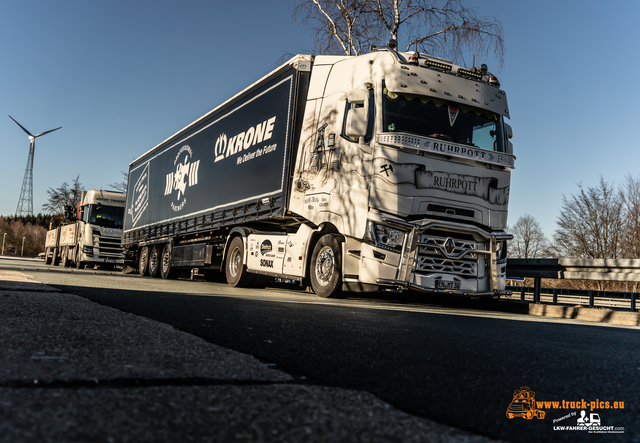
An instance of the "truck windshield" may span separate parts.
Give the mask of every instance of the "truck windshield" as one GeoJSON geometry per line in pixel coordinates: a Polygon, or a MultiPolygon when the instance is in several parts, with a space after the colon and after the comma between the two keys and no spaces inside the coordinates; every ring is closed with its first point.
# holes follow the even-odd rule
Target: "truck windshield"
{"type": "Polygon", "coordinates": [[[88,213],[87,222],[101,226],[114,228],[118,229],[122,229],[124,211],[124,207],[119,207],[107,206],[98,204],[98,205],[91,204],[88,208],[88,213]]]}
{"type": "Polygon", "coordinates": [[[422,95],[396,93],[389,91],[385,88],[383,95],[383,131],[396,132],[404,132],[438,139],[459,144],[472,146],[491,151],[505,152],[502,117],[490,111],[477,108],[422,95]]]}

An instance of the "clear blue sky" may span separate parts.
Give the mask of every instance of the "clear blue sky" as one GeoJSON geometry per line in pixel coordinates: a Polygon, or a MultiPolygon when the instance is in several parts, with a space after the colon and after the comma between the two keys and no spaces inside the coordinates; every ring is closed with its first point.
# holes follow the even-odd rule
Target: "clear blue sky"
{"type": "MultiPolygon", "coordinates": [[[[0,214],[13,214],[17,206],[28,153],[28,137],[7,115],[12,116],[34,134],[62,126],[60,130],[37,139],[34,169],[34,212],[39,212],[47,199],[46,190],[71,181],[79,174],[84,188],[108,188],[110,184],[121,180],[131,161],[274,68],[285,53],[310,53],[310,37],[301,26],[292,23],[288,0],[160,1],[0,0],[0,155],[1,173],[0,214]]],[[[512,175],[510,225],[527,212],[536,218],[549,238],[554,232],[563,197],[578,193],[578,185],[595,186],[601,174],[609,182],[619,183],[626,174],[639,175],[640,151],[638,144],[640,89],[639,85],[640,1],[620,0],[606,5],[599,1],[555,1],[470,0],[481,16],[495,16],[503,23],[506,39],[505,67],[497,73],[509,99],[517,162],[512,175]]],[[[496,72],[495,59],[483,60],[496,72]]]]}

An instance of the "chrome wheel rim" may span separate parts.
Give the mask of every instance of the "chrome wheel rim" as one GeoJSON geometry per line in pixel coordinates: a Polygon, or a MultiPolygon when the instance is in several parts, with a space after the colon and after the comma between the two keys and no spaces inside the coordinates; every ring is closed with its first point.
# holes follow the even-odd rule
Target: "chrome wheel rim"
{"type": "Polygon", "coordinates": [[[149,264],[150,269],[156,269],[158,260],[157,254],[155,250],[153,251],[150,257],[149,264]]]}
{"type": "Polygon", "coordinates": [[[234,277],[238,275],[240,269],[242,264],[242,260],[239,248],[236,248],[232,251],[231,256],[229,262],[229,270],[232,276],[234,277]]]}
{"type": "Polygon", "coordinates": [[[324,246],[321,250],[318,255],[316,263],[315,270],[316,279],[321,286],[326,286],[331,280],[334,274],[335,270],[335,257],[333,251],[329,246],[324,246]]]}
{"type": "Polygon", "coordinates": [[[170,264],[170,257],[171,255],[169,251],[168,251],[163,255],[162,260],[162,266],[163,272],[165,272],[166,273],[169,268],[170,264]]]}

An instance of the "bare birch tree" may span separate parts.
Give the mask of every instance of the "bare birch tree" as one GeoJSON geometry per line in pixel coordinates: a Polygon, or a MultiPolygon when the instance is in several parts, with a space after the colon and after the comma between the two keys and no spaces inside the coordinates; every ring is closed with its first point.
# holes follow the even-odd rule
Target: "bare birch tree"
{"type": "Polygon", "coordinates": [[[555,245],[561,256],[569,258],[586,258],[590,259],[611,258],[621,258],[621,249],[620,245],[623,227],[623,221],[622,200],[619,192],[601,177],[597,186],[585,189],[581,184],[579,193],[568,198],[563,195],[563,202],[560,214],[557,220],[558,228],[554,235],[555,245]]]}
{"type": "Polygon", "coordinates": [[[390,39],[396,40],[401,48],[450,58],[460,63],[465,53],[485,57],[491,50],[502,67],[504,59],[504,37],[502,24],[495,18],[480,17],[474,9],[465,5],[463,0],[290,0],[294,6],[294,19],[307,26],[314,37],[314,53],[357,55],[367,51],[372,46],[380,46],[390,39]]]}
{"type": "Polygon", "coordinates": [[[79,180],[79,175],[74,180],[71,187],[66,181],[59,187],[57,189],[49,188],[47,191],[49,198],[47,203],[43,205],[43,209],[48,212],[55,215],[63,215],[66,206],[71,206],[76,207],[80,201],[81,195],[83,188],[79,180]]]}
{"type": "Polygon", "coordinates": [[[640,258],[640,178],[634,178],[630,175],[627,175],[622,183],[620,191],[620,196],[624,212],[624,224],[621,242],[622,254],[623,258],[636,259],[640,258]]]}
{"type": "Polygon", "coordinates": [[[115,182],[109,185],[112,188],[118,191],[126,193],[127,191],[128,185],[129,173],[124,171],[120,171],[123,177],[121,182],[115,182]]]}
{"type": "Polygon", "coordinates": [[[533,216],[526,214],[518,219],[513,228],[507,230],[515,237],[509,242],[508,251],[510,257],[525,258],[534,258],[548,255],[549,243],[538,222],[533,216]]]}

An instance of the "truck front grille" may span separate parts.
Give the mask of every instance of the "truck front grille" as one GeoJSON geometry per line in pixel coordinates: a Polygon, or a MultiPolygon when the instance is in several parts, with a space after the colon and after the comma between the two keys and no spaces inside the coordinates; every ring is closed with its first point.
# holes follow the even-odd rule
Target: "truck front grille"
{"type": "Polygon", "coordinates": [[[457,238],[453,236],[446,236],[446,233],[438,232],[423,232],[419,238],[419,243],[416,260],[416,265],[415,272],[423,274],[441,273],[452,274],[468,277],[478,277],[478,255],[471,253],[464,256],[458,259],[451,259],[442,254],[438,247],[447,250],[450,256],[457,256],[464,252],[478,249],[478,243],[471,239],[457,238]]]}
{"type": "Polygon", "coordinates": [[[123,249],[121,245],[121,239],[119,238],[108,237],[98,236],[94,236],[94,256],[98,258],[102,257],[117,258],[123,258],[123,249]]]}

